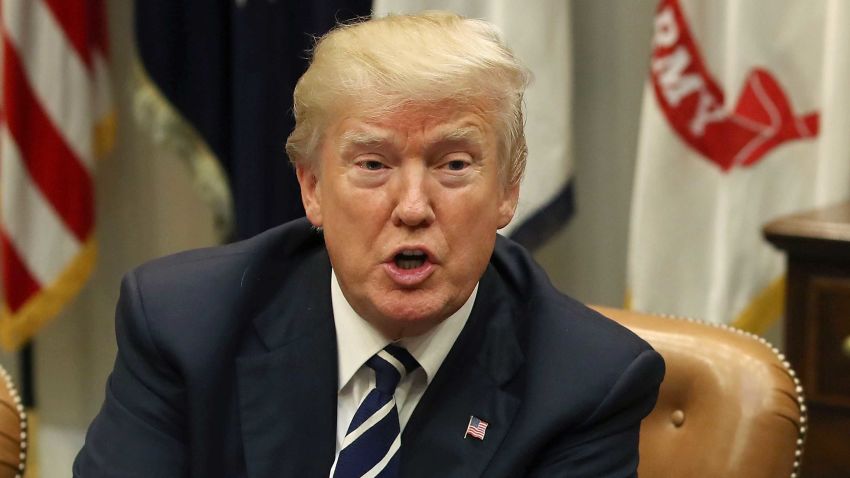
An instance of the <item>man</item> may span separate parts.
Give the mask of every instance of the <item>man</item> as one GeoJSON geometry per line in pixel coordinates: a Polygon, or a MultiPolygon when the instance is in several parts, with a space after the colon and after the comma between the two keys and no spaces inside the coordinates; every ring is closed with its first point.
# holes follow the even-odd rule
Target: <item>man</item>
{"type": "Polygon", "coordinates": [[[318,42],[311,65],[295,89],[296,128],[286,146],[296,168],[307,217],[230,246],[184,253],[149,263],[128,274],[123,283],[116,323],[119,351],[102,410],[93,423],[73,469],[76,476],[321,477],[377,476],[408,477],[632,476],[636,473],[639,422],[653,408],[664,369],[660,356],[632,333],[557,292],[526,251],[495,233],[513,218],[526,156],[521,98],[529,76],[489,24],[438,11],[409,16],[394,16],[339,27],[318,42]]]}

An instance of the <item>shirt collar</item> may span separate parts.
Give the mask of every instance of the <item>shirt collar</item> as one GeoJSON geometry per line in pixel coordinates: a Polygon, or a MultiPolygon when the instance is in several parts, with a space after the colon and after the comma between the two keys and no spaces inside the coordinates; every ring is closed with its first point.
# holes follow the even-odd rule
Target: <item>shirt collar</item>
{"type": "MultiPolygon", "coordinates": [[[[360,317],[343,295],[334,271],[331,272],[331,295],[338,350],[338,391],[344,387],[368,359],[392,342],[365,320],[360,317]]],[[[478,283],[467,300],[456,312],[433,328],[418,336],[404,338],[398,341],[400,345],[406,348],[417,361],[425,372],[427,383],[430,383],[468,320],[477,294],[478,283]]]]}

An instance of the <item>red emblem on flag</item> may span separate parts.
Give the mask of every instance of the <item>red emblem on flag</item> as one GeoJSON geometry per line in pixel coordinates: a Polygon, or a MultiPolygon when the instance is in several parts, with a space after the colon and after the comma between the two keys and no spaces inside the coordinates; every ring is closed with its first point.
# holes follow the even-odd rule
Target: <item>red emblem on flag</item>
{"type": "Polygon", "coordinates": [[[682,139],[725,172],[736,166],[749,166],[757,162],[774,147],[788,141],[815,137],[818,132],[819,114],[815,112],[795,116],[787,95],[777,80],[769,71],[759,68],[753,69],[746,79],[734,110],[730,111],[724,107],[724,94],[707,69],[677,0],[661,0],[656,14],[652,56],[651,77],[657,100],[669,123],[682,139]]]}

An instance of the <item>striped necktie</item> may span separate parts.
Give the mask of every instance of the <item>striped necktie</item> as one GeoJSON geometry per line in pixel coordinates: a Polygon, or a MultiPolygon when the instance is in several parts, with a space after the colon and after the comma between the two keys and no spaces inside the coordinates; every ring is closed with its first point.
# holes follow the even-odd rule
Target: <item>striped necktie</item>
{"type": "Polygon", "coordinates": [[[405,375],[417,369],[419,365],[409,352],[403,348],[390,344],[367,361],[366,365],[373,369],[375,373],[376,384],[357,409],[341,445],[333,478],[356,478],[367,477],[394,478],[398,476],[399,465],[400,431],[398,412],[394,396],[397,385],[405,375]]]}

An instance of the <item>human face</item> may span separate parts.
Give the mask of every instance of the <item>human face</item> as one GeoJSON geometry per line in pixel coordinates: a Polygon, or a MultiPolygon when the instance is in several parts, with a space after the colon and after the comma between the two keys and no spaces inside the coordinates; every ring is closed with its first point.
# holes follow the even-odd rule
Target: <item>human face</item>
{"type": "Polygon", "coordinates": [[[476,108],[452,108],[445,105],[409,107],[380,119],[367,119],[356,114],[346,115],[327,130],[315,169],[298,166],[297,171],[307,216],[313,225],[322,227],[329,256],[344,295],[356,312],[391,339],[424,333],[464,305],[487,266],[494,247],[497,229],[509,224],[517,205],[518,185],[506,186],[502,178],[497,137],[486,114],[476,108]]]}

